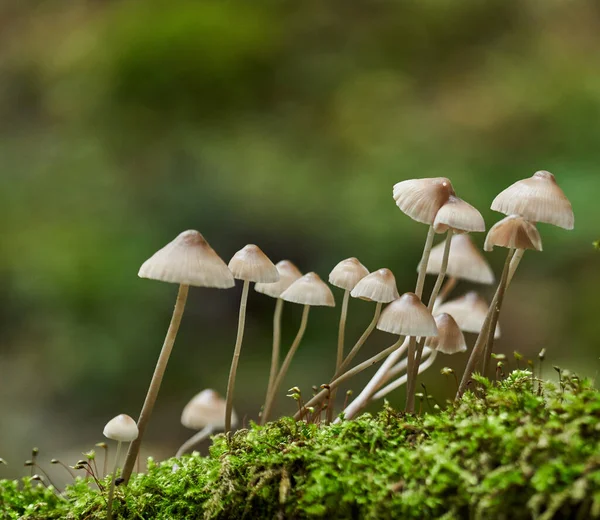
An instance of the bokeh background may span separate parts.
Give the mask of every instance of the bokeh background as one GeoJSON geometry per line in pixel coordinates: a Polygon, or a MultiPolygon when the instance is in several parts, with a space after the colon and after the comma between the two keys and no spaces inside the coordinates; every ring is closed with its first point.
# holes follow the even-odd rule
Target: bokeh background
{"type": "MultiPolygon", "coordinates": [[[[546,375],[554,377],[553,364],[593,377],[598,374],[600,255],[590,244],[600,235],[600,145],[600,4],[594,1],[478,0],[329,1],[214,1],[54,0],[22,2],[0,1],[0,287],[0,454],[12,465],[0,468],[0,476],[25,474],[21,464],[34,444],[42,449],[42,461],[58,455],[72,462],[99,440],[104,423],[119,412],[137,416],[168,325],[177,287],[136,277],[141,262],[185,229],[198,228],[225,260],[247,243],[256,243],[275,261],[286,258],[325,277],[338,260],[355,255],[371,270],[387,266],[395,272],[400,292],[413,289],[426,228],[402,215],[391,198],[392,184],[407,178],[444,175],[451,178],[458,194],[482,210],[489,226],[500,217],[488,209],[496,192],[541,168],[552,171],[573,203],[577,228],[571,232],[541,224],[545,252],[527,254],[507,297],[499,350],[535,358],[542,347],[547,348],[546,375]]],[[[235,338],[240,287],[226,291],[193,289],[145,444],[144,455],[167,456],[191,433],[178,424],[181,409],[196,392],[210,386],[224,393],[235,338]]],[[[252,291],[235,401],[239,416],[254,420],[264,396],[269,363],[273,300],[252,291]]],[[[307,334],[282,390],[298,384],[307,395],[332,374],[339,309],[314,310],[307,334]]],[[[439,403],[451,395],[453,383],[438,373],[444,365],[461,371],[467,356],[442,357],[422,379],[439,403]]],[[[358,337],[372,316],[372,303],[352,301],[346,343],[358,337]]],[[[287,304],[284,317],[284,345],[289,344],[299,322],[299,309],[287,304]]],[[[378,331],[360,355],[363,359],[390,343],[391,337],[378,331]]],[[[291,412],[295,404],[281,393],[277,411],[291,412]]],[[[498,272],[505,256],[501,250],[487,256],[498,272]]],[[[398,391],[390,400],[400,406],[404,391],[398,391]]],[[[352,382],[356,391],[372,372],[352,382]]],[[[488,298],[493,288],[479,288],[488,298]]],[[[462,284],[456,294],[473,287],[462,284]]]]}

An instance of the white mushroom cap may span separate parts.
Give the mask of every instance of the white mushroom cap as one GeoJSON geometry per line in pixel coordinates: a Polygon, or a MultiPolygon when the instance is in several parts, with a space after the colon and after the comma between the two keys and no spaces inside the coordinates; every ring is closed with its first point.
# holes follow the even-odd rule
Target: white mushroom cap
{"type": "Polygon", "coordinates": [[[189,230],[182,233],[171,242],[157,252],[142,265],[138,273],[139,277],[174,283],[203,287],[230,288],[235,285],[232,275],[226,265],[198,231],[189,230]]]}
{"type": "MultiPolygon", "coordinates": [[[[181,424],[185,427],[194,430],[200,430],[207,426],[211,426],[216,429],[223,429],[225,425],[226,402],[214,389],[206,389],[193,397],[185,407],[181,416],[181,424]]],[[[235,426],[238,421],[235,411],[232,411],[232,425],[235,426]]]]}
{"type": "Polygon", "coordinates": [[[574,228],[574,216],[571,203],[557,183],[553,174],[547,171],[538,171],[532,177],[518,181],[500,193],[493,201],[491,209],[508,215],[520,215],[532,222],[549,223],[570,230],[574,228]]]}
{"type": "Polygon", "coordinates": [[[273,298],[280,298],[281,294],[295,281],[303,275],[296,266],[289,260],[283,260],[275,264],[280,277],[279,281],[271,283],[255,283],[255,290],[260,293],[264,294],[273,298]]]}
{"type": "Polygon", "coordinates": [[[495,224],[488,233],[484,246],[484,250],[491,251],[495,245],[506,248],[542,250],[542,241],[536,226],[527,220],[520,216],[514,215],[510,215],[495,224]]]}
{"type": "Polygon", "coordinates": [[[442,313],[434,317],[438,330],[439,335],[436,337],[427,338],[425,345],[434,350],[447,354],[453,354],[466,351],[467,347],[465,339],[463,334],[453,317],[446,313],[442,313]]]}
{"type": "Polygon", "coordinates": [[[130,442],[136,439],[139,433],[136,422],[129,416],[125,414],[121,414],[110,420],[106,425],[103,431],[104,436],[110,439],[122,442],[130,442]]]}
{"type": "Polygon", "coordinates": [[[356,257],[351,257],[340,262],[335,266],[329,275],[329,283],[342,289],[351,291],[359,281],[369,274],[368,270],[356,257]]]}
{"type": "Polygon", "coordinates": [[[335,302],[334,295],[329,287],[321,279],[316,273],[310,272],[292,283],[289,288],[280,295],[283,300],[304,305],[315,306],[324,306],[335,307],[335,302]]]}
{"type": "Polygon", "coordinates": [[[448,201],[441,207],[437,213],[433,223],[436,233],[444,233],[450,229],[458,233],[481,232],[485,232],[485,223],[481,214],[477,209],[460,198],[450,194],[448,201]]]}
{"type": "Polygon", "coordinates": [[[438,178],[429,178],[405,180],[394,185],[393,192],[393,197],[400,210],[415,221],[431,225],[433,223],[437,213],[442,206],[447,202],[450,196],[455,194],[450,180],[446,178],[440,177],[438,178]]]}
{"type": "Polygon", "coordinates": [[[408,292],[403,295],[391,303],[383,310],[377,324],[378,329],[394,334],[405,336],[409,336],[430,337],[438,335],[437,327],[434,319],[430,311],[421,301],[416,294],[408,292]]]}
{"type": "Polygon", "coordinates": [[[249,244],[237,252],[235,254],[230,261],[228,266],[236,279],[260,283],[271,283],[279,281],[279,273],[275,266],[259,247],[253,244],[249,244]]]}
{"type": "MultiPolygon", "coordinates": [[[[441,304],[434,309],[434,315],[446,313],[452,316],[460,328],[465,332],[479,334],[485,321],[489,307],[487,303],[478,293],[471,291],[460,297],[441,304]]],[[[495,338],[500,338],[500,326],[496,325],[495,338]]]]}
{"type": "Polygon", "coordinates": [[[394,275],[388,268],[382,268],[369,274],[360,280],[351,292],[351,296],[357,298],[369,301],[373,301],[383,303],[388,303],[398,298],[399,296],[394,275]]]}

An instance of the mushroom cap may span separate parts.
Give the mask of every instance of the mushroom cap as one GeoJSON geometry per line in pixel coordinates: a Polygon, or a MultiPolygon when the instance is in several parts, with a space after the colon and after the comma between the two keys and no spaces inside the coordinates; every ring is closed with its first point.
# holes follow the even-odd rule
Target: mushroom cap
{"type": "Polygon", "coordinates": [[[283,300],[304,305],[315,306],[324,306],[335,307],[335,302],[334,295],[329,287],[321,279],[316,273],[310,272],[292,283],[289,288],[280,295],[283,300]]]}
{"type": "MultiPolygon", "coordinates": [[[[489,307],[487,303],[477,292],[471,291],[462,296],[439,305],[434,310],[435,315],[446,313],[452,316],[462,331],[477,334],[481,332],[489,307]]],[[[500,326],[497,324],[494,338],[500,338],[500,326]]]]}
{"type": "Polygon", "coordinates": [[[453,317],[446,313],[442,313],[434,317],[438,330],[438,337],[431,337],[427,339],[425,345],[430,348],[446,354],[453,354],[466,351],[467,347],[463,333],[453,317]]]}
{"type": "MultiPolygon", "coordinates": [[[[485,258],[474,244],[468,234],[461,234],[452,237],[447,269],[447,276],[483,284],[494,284],[495,277],[492,269],[485,258]]],[[[432,248],[427,268],[427,274],[439,274],[441,267],[446,240],[432,248]]]]}
{"type": "Polygon", "coordinates": [[[394,275],[388,268],[382,268],[367,275],[359,281],[351,292],[351,296],[357,298],[369,301],[373,301],[383,303],[388,303],[400,297],[399,296],[394,275]]]}
{"type": "Polygon", "coordinates": [[[124,414],[120,414],[109,421],[105,426],[103,433],[104,436],[110,439],[122,442],[130,442],[136,439],[139,435],[137,424],[129,415],[124,414]]]}
{"type": "Polygon", "coordinates": [[[249,244],[234,254],[229,263],[228,266],[234,277],[237,279],[259,283],[271,283],[279,281],[279,274],[277,268],[258,246],[253,244],[249,244]]]}
{"type": "Polygon", "coordinates": [[[455,195],[451,195],[446,203],[440,208],[435,217],[433,225],[436,233],[444,233],[450,229],[458,233],[481,232],[485,232],[485,222],[480,212],[474,207],[455,195]]]}
{"type": "Polygon", "coordinates": [[[399,335],[406,336],[433,337],[438,335],[436,323],[430,311],[421,301],[415,293],[408,292],[388,305],[382,312],[376,327],[380,330],[399,335]]]}
{"type": "Polygon", "coordinates": [[[335,286],[349,291],[353,290],[357,283],[362,279],[369,274],[368,270],[356,257],[351,257],[340,262],[335,266],[329,275],[329,283],[335,286]]]}
{"type": "Polygon", "coordinates": [[[547,171],[538,171],[531,177],[516,182],[500,193],[493,201],[491,209],[508,215],[517,214],[531,221],[552,224],[570,231],[574,226],[574,216],[571,203],[557,183],[553,174],[547,171]]]}
{"type": "Polygon", "coordinates": [[[393,197],[398,207],[403,212],[415,221],[427,224],[432,225],[438,211],[448,200],[450,196],[455,194],[451,183],[449,179],[442,177],[430,178],[414,179],[402,181],[394,185],[393,190],[393,197]]]}
{"type": "Polygon", "coordinates": [[[489,231],[485,241],[484,248],[485,251],[491,251],[496,246],[519,249],[530,249],[542,251],[542,242],[538,231],[535,225],[522,217],[517,215],[510,215],[495,224],[489,231]]]}
{"type": "Polygon", "coordinates": [[[188,230],[183,232],[168,244],[143,263],[138,273],[139,277],[174,283],[201,287],[232,288],[235,284],[232,274],[227,266],[198,231],[188,230]]]}
{"type": "MultiPolygon", "coordinates": [[[[205,389],[193,397],[184,408],[181,417],[181,424],[185,427],[194,430],[200,430],[207,426],[212,426],[216,429],[223,429],[225,425],[226,402],[214,389],[205,389]]],[[[236,426],[238,419],[234,410],[232,413],[232,425],[236,426]]]]}
{"type": "Polygon", "coordinates": [[[279,274],[279,281],[271,283],[255,283],[255,290],[260,293],[264,294],[273,298],[279,298],[282,293],[295,281],[303,275],[298,268],[289,260],[282,260],[275,265],[279,274]]]}

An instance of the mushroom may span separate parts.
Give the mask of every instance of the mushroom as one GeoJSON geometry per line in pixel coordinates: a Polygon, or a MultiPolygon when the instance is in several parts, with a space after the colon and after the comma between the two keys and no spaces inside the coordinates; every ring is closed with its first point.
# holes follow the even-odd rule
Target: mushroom
{"type": "Polygon", "coordinates": [[[189,230],[182,233],[171,242],[157,252],[141,266],[138,277],[179,284],[179,290],[171,321],[138,421],[139,437],[130,445],[123,468],[123,477],[126,484],[129,480],[138,456],[144,433],[150,419],[182,318],[190,286],[219,288],[226,289],[234,286],[233,276],[223,261],[198,231],[189,230]]]}
{"type": "MultiPolygon", "coordinates": [[[[225,423],[224,419],[226,406],[225,401],[214,389],[205,389],[194,396],[184,408],[181,417],[181,424],[185,427],[198,432],[185,442],[178,450],[175,456],[179,458],[187,451],[211,435],[214,431],[224,428],[225,423]]],[[[232,424],[234,428],[237,424],[238,420],[234,410],[232,412],[232,424]]]]}
{"type": "MultiPolygon", "coordinates": [[[[475,291],[470,291],[462,296],[441,304],[435,308],[434,315],[446,313],[453,317],[462,331],[470,333],[479,334],[482,330],[489,307],[486,301],[475,291]]],[[[496,325],[495,338],[500,338],[500,326],[496,325]]]]}
{"type": "Polygon", "coordinates": [[[288,289],[281,294],[281,298],[286,301],[304,305],[300,326],[297,334],[283,362],[272,388],[271,392],[267,397],[261,418],[261,424],[265,424],[267,421],[273,406],[277,392],[288,370],[294,355],[298,348],[305,332],[308,320],[309,311],[311,306],[320,306],[335,307],[335,300],[333,294],[329,288],[316,273],[312,272],[305,275],[290,285],[288,289]]]}
{"type": "Polygon", "coordinates": [[[107,512],[107,520],[112,519],[112,504],[114,495],[115,481],[117,475],[121,444],[124,442],[134,442],[138,437],[139,432],[136,422],[129,416],[125,414],[121,414],[110,420],[105,426],[102,434],[109,439],[117,441],[117,445],[114,468],[112,476],[108,499],[107,512]]]}
{"type": "Polygon", "coordinates": [[[279,281],[280,277],[278,270],[257,245],[249,244],[234,254],[228,265],[235,278],[243,281],[243,285],[240,306],[237,335],[227,388],[225,418],[225,433],[229,433],[231,429],[231,418],[233,407],[233,398],[235,387],[235,382],[244,333],[246,309],[250,282],[261,283],[273,283],[279,281]]]}

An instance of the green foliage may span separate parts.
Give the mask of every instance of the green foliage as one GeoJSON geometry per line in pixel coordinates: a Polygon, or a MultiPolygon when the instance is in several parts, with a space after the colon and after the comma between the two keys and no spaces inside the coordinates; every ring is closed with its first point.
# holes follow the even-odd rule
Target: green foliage
{"type": "MultiPolygon", "coordinates": [[[[323,427],[285,418],[261,427],[254,425],[238,432],[229,440],[223,435],[216,436],[208,458],[196,454],[158,464],[150,460],[148,472],[135,477],[127,488],[117,488],[116,511],[120,518],[346,518],[564,518],[600,516],[600,393],[586,380],[564,374],[560,388],[546,382],[541,389],[528,371],[514,371],[498,385],[477,377],[478,386],[464,396],[459,403],[436,415],[407,416],[387,407],[375,417],[366,414],[356,420],[323,427]]],[[[0,488],[7,518],[105,518],[106,498],[80,479],[66,491],[67,502],[56,499],[51,491],[32,487],[27,478],[20,490],[15,482],[3,481],[0,488]]]]}

